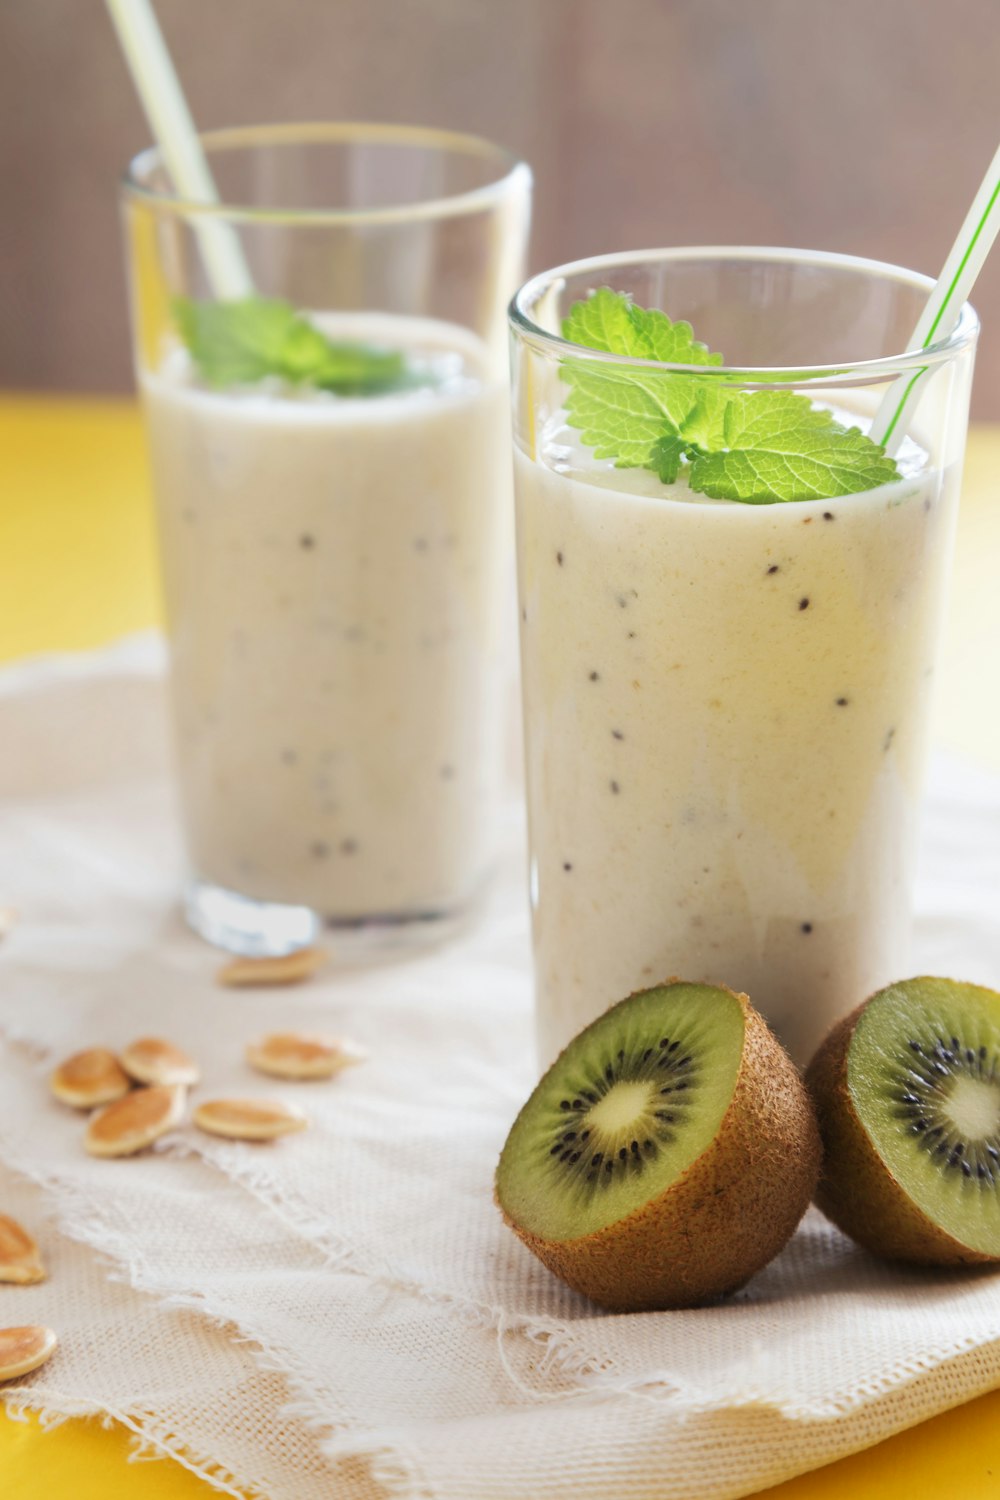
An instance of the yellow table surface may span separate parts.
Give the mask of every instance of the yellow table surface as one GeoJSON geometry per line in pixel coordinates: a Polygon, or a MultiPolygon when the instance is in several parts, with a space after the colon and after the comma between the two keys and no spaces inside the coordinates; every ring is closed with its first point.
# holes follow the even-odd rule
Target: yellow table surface
{"type": "MultiPolygon", "coordinates": [[[[0,662],[33,653],[94,647],[159,620],[151,512],[138,415],[132,402],[0,396],[0,662]]],[[[935,721],[935,741],[1000,770],[1000,704],[994,665],[1000,634],[1000,591],[995,578],[1000,555],[1000,425],[971,429],[950,616],[943,654],[935,721]]],[[[760,1493],[774,1500],[945,1500],[997,1500],[1000,1495],[1000,1390],[835,1464],[760,1493]]],[[[189,1500],[215,1492],[175,1462],[128,1465],[129,1435],[121,1428],[104,1429],[96,1422],[72,1421],[45,1433],[36,1421],[22,1423],[0,1417],[0,1496],[7,1500],[189,1500]]]]}

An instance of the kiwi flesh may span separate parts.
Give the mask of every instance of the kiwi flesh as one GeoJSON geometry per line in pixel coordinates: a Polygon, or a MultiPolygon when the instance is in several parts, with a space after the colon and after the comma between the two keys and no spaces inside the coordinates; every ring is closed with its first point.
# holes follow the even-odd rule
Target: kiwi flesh
{"type": "Polygon", "coordinates": [[[1000,1260],[1000,994],[992,990],[943,978],[918,977],[883,988],[834,1028],[809,1065],[805,1079],[815,1105],[824,1145],[824,1165],[816,1200],[823,1212],[858,1243],[887,1258],[928,1265],[975,1264],[1000,1260]]]}
{"type": "Polygon", "coordinates": [[[745,996],[720,987],[674,980],[631,996],[608,1010],[570,1043],[542,1078],[511,1127],[496,1173],[496,1200],[509,1226],[547,1266],[573,1288],[613,1312],[698,1306],[740,1288],[785,1245],[807,1206],[818,1177],[820,1145],[813,1113],[797,1069],[745,996]]]}

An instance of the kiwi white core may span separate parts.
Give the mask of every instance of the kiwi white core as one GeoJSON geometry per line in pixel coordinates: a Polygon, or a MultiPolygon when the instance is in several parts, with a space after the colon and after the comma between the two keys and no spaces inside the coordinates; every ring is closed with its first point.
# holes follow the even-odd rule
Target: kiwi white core
{"type": "Polygon", "coordinates": [[[705,985],[677,983],[642,992],[612,1008],[574,1039],[541,1080],[511,1129],[497,1171],[497,1194],[504,1211],[521,1228],[549,1241],[570,1241],[615,1224],[663,1195],[713,1142],[732,1099],[743,1054],[746,1020],[741,1002],[732,993],[705,985]]]}
{"type": "Polygon", "coordinates": [[[943,1111],[963,1137],[972,1140],[982,1140],[1000,1133],[1000,1085],[996,1081],[959,1077],[946,1094],[943,1103],[943,1111]]]}
{"type": "Polygon", "coordinates": [[[584,1117],[583,1124],[610,1134],[627,1130],[632,1122],[642,1117],[655,1100],[656,1086],[643,1082],[620,1082],[590,1108],[584,1117]]]}
{"type": "Polygon", "coordinates": [[[891,986],[871,999],[860,1017],[849,1046],[846,1081],[857,1116],[886,1168],[924,1214],[959,1242],[990,1255],[1000,1255],[1000,994],[982,987],[936,978],[919,978],[891,986]]]}

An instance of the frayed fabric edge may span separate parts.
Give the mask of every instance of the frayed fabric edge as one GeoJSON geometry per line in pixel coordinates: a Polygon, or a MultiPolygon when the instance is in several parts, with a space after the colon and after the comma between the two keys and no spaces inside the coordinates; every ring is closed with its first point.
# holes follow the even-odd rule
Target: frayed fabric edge
{"type": "MultiPolygon", "coordinates": [[[[696,1384],[676,1380],[669,1372],[637,1378],[620,1374],[612,1361],[582,1347],[567,1324],[522,1314],[456,1294],[422,1286],[382,1265],[377,1272],[360,1264],[354,1248],[330,1237],[328,1228],[315,1238],[309,1235],[295,1199],[275,1193],[270,1179],[225,1174],[328,1259],[327,1263],[372,1282],[457,1311],[477,1326],[496,1331],[499,1361],[516,1391],[537,1404],[585,1399],[597,1395],[614,1395],[666,1405],[678,1403],[680,1416],[759,1407],[773,1410],[788,1420],[825,1421],[843,1417],[915,1381],[964,1354],[976,1351],[991,1352],[1000,1378],[1000,1327],[985,1340],[976,1335],[927,1349],[882,1375],[820,1401],[789,1401],[784,1395],[748,1384],[739,1397],[719,1395],[696,1384]],[[581,1381],[579,1385],[559,1392],[542,1391],[522,1380],[507,1353],[507,1342],[512,1334],[546,1347],[538,1371],[581,1381]]],[[[12,1168],[42,1187],[65,1231],[108,1261],[110,1274],[167,1305],[203,1315],[233,1337],[235,1326],[231,1315],[217,1311],[198,1293],[176,1293],[157,1284],[126,1246],[114,1248],[114,1236],[88,1222],[84,1209],[65,1202],[75,1197],[74,1185],[62,1178],[11,1163],[12,1168]]],[[[239,1340],[253,1346],[257,1364],[283,1375],[303,1403],[298,1415],[318,1433],[366,1431],[343,1407],[332,1417],[330,1394],[318,1395],[314,1381],[289,1352],[268,1347],[248,1333],[239,1340]]]]}
{"type": "Polygon", "coordinates": [[[45,1430],[54,1429],[71,1420],[83,1419],[94,1420],[107,1430],[117,1425],[125,1429],[130,1437],[129,1463],[172,1460],[218,1490],[239,1500],[267,1500],[266,1493],[248,1479],[241,1479],[215,1459],[191,1450],[180,1436],[161,1424],[153,1413],[137,1413],[101,1406],[79,1398],[42,1393],[37,1387],[18,1387],[4,1393],[3,1403],[11,1419],[25,1422],[35,1418],[45,1430]]]}
{"type": "MultiPolygon", "coordinates": [[[[622,1376],[613,1363],[582,1347],[567,1324],[509,1312],[505,1309],[421,1287],[405,1278],[367,1273],[328,1244],[315,1246],[336,1266],[373,1282],[460,1311],[478,1326],[495,1330],[500,1360],[508,1378],[523,1397],[539,1404],[614,1395],[668,1406],[675,1403],[679,1417],[758,1407],[772,1410],[788,1420],[826,1421],[848,1416],[965,1354],[981,1351],[995,1367],[994,1385],[1000,1377],[1000,1327],[987,1339],[977,1336],[934,1346],[878,1377],[820,1401],[793,1400],[749,1383],[739,1397],[720,1395],[694,1383],[678,1381],[666,1370],[659,1376],[622,1376]],[[546,1349],[538,1367],[541,1372],[580,1380],[580,1384],[559,1392],[542,1391],[522,1380],[506,1351],[510,1336],[522,1337],[546,1349]]],[[[262,1344],[257,1336],[237,1329],[230,1314],[218,1311],[198,1293],[176,1293],[160,1286],[126,1250],[109,1245],[106,1231],[95,1230],[81,1210],[69,1211],[65,1196],[73,1194],[73,1185],[20,1167],[21,1174],[36,1180],[51,1201],[64,1231],[104,1257],[113,1276],[172,1307],[197,1313],[253,1349],[258,1366],[282,1374],[296,1394],[297,1415],[317,1433],[369,1431],[341,1406],[333,1413],[331,1395],[317,1392],[315,1382],[289,1352],[262,1344]]],[[[269,1196],[260,1200],[274,1211],[269,1196]]]]}

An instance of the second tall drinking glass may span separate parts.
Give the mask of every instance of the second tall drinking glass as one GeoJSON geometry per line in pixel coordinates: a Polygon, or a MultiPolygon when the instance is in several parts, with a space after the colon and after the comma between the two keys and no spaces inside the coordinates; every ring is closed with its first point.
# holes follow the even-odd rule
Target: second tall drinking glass
{"type": "Polygon", "coordinates": [[[192,870],[188,909],[193,926],[216,943],[250,953],[282,952],[306,942],[324,922],[379,944],[394,932],[436,931],[468,906],[490,863],[503,737],[498,727],[510,490],[504,308],[521,270],[528,225],[530,177],[527,167],[479,139],[391,127],[330,124],[220,132],[203,140],[222,200],[211,206],[176,199],[156,150],[137,158],[125,179],[124,208],[132,274],[136,356],[149,436],[167,601],[181,801],[192,870]]]}
{"type": "Polygon", "coordinates": [[[954,333],[930,350],[901,355],[932,283],[895,267],[830,255],[736,249],[655,252],[564,266],[529,283],[513,302],[515,462],[522,653],[539,1043],[545,1064],[580,1027],[628,992],[674,975],[745,989],[801,1061],[835,1017],[907,970],[912,880],[929,702],[955,521],[977,321],[967,307],[954,333]],[[926,367],[931,373],[892,482],[824,489],[815,464],[804,464],[806,499],[758,504],[694,492],[674,445],[649,454],[649,410],[685,411],[692,374],[708,396],[686,442],[716,452],[710,468],[755,481],[767,467],[793,484],[795,460],[783,461],[784,432],[744,471],[723,454],[733,439],[732,413],[791,411],[808,424],[809,402],[786,403],[795,391],[864,430],[890,382],[926,367]],[[693,325],[696,339],[725,354],[726,363],[682,368],[610,350],[593,311],[590,348],[564,337],[569,310],[602,287],[693,325]],[[614,405],[631,467],[617,467],[605,436],[605,397],[614,405]],[[782,408],[738,405],[759,392],[786,398],[782,408]]]}

